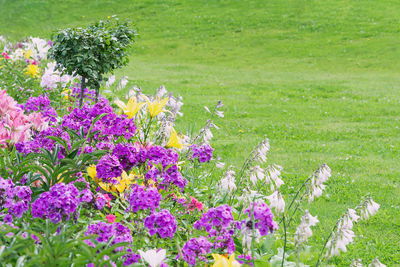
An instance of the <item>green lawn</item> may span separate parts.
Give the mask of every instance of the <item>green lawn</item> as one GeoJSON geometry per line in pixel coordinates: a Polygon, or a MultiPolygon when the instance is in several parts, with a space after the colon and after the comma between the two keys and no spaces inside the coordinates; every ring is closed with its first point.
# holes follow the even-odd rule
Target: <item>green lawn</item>
{"type": "Polygon", "coordinates": [[[347,207],[355,207],[363,196],[369,194],[382,206],[377,216],[354,227],[357,237],[355,243],[349,247],[349,252],[334,259],[332,263],[342,266],[349,265],[353,259],[363,258],[366,264],[376,257],[389,266],[400,264],[400,166],[399,161],[400,105],[400,2],[393,0],[370,1],[340,0],[313,1],[309,0],[258,0],[236,1],[220,0],[88,1],[0,0],[0,34],[16,39],[30,36],[49,37],[52,31],[69,26],[84,25],[113,14],[133,20],[140,35],[128,66],[119,71],[117,75],[129,75],[132,85],[139,85],[149,94],[162,84],[169,90],[184,97],[183,111],[185,115],[180,124],[182,130],[194,126],[198,129],[207,118],[203,105],[212,105],[219,99],[225,103],[225,118],[217,122],[222,129],[215,134],[213,146],[225,160],[238,166],[262,136],[269,136],[271,143],[270,163],[278,163],[284,167],[287,185],[297,185],[321,163],[326,162],[333,170],[326,196],[317,200],[310,208],[312,215],[318,214],[320,222],[313,240],[322,244],[323,236],[347,207]]]}

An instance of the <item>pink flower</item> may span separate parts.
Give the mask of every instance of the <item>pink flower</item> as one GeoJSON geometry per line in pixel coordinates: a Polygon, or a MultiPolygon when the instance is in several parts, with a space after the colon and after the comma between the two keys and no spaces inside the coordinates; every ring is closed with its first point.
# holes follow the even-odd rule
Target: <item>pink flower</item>
{"type": "Polygon", "coordinates": [[[38,131],[42,131],[48,128],[48,120],[44,117],[43,117],[41,113],[32,113],[28,115],[28,119],[31,124],[33,129],[38,131]]]}
{"type": "Polygon", "coordinates": [[[104,194],[105,199],[106,197],[107,203],[107,205],[110,209],[111,205],[110,206],[111,199],[108,194],[104,194]]]}
{"type": "Polygon", "coordinates": [[[191,198],[191,202],[188,206],[189,211],[193,211],[196,207],[199,210],[203,210],[203,204],[200,202],[195,198],[193,197],[189,197],[191,198]]]}
{"type": "Polygon", "coordinates": [[[116,218],[113,214],[108,214],[106,217],[106,218],[109,224],[110,223],[114,223],[116,218]]]}
{"type": "Polygon", "coordinates": [[[10,59],[10,56],[5,52],[2,53],[2,54],[5,59],[10,59]]]}

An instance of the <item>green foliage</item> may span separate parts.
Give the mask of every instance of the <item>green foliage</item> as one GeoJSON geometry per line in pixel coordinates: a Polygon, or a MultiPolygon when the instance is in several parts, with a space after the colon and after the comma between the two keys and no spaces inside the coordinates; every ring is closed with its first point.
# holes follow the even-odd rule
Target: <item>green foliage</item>
{"type": "Polygon", "coordinates": [[[59,31],[53,38],[54,45],[50,51],[50,56],[56,60],[58,70],[63,71],[70,75],[74,74],[82,77],[82,88],[85,84],[89,87],[98,91],[101,82],[106,79],[104,75],[128,63],[127,50],[131,45],[136,35],[135,29],[134,31],[128,22],[120,23],[116,17],[92,24],[84,28],[69,28],[59,31]]]}

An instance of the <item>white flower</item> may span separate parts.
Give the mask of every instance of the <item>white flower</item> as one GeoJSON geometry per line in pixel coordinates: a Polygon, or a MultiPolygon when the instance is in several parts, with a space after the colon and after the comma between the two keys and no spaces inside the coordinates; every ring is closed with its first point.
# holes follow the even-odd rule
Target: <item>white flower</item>
{"type": "Polygon", "coordinates": [[[143,250],[138,250],[141,257],[143,259],[152,267],[156,267],[160,265],[166,258],[166,251],[165,249],[161,249],[161,250],[157,252],[157,250],[153,249],[154,250],[149,250],[145,252],[141,251],[143,250]]]}
{"type": "Polygon", "coordinates": [[[19,60],[22,60],[24,57],[24,53],[23,49],[20,48],[16,49],[12,54],[11,52],[10,56],[13,61],[19,60]]]}
{"type": "Polygon", "coordinates": [[[216,165],[216,169],[217,168],[223,169],[225,167],[225,163],[220,161],[217,161],[215,165],[216,165]]]}
{"type": "Polygon", "coordinates": [[[157,97],[162,98],[166,93],[167,95],[167,91],[164,85],[163,85],[159,87],[156,91],[155,97],[157,97]]]}
{"type": "Polygon", "coordinates": [[[68,75],[62,75],[60,71],[56,70],[56,64],[55,62],[51,62],[47,64],[46,68],[41,80],[41,87],[55,89],[60,83],[61,87],[65,87],[68,83],[75,79],[76,77],[68,75]]]}
{"type": "Polygon", "coordinates": [[[5,43],[6,41],[6,40],[4,36],[0,35],[0,42],[5,43]]]}
{"type": "MultiPolygon", "coordinates": [[[[243,227],[243,228],[241,231],[243,237],[242,238],[242,246],[248,248],[246,249],[251,250],[252,241],[253,237],[253,230],[249,228],[245,227],[243,227]]],[[[260,238],[261,238],[261,234],[260,234],[258,229],[254,229],[254,239],[255,243],[258,243],[260,238]]]]}
{"type": "Polygon", "coordinates": [[[207,128],[204,128],[203,133],[203,137],[205,142],[209,142],[213,137],[213,135],[209,127],[205,127],[207,128]]]}
{"type": "Polygon", "coordinates": [[[386,265],[382,263],[377,259],[379,258],[375,258],[371,263],[370,265],[369,263],[369,267],[386,267],[386,265]]]}
{"type": "Polygon", "coordinates": [[[254,186],[257,183],[258,179],[261,180],[264,178],[264,170],[259,166],[257,165],[250,169],[250,180],[253,184],[254,186]]]}
{"type": "Polygon", "coordinates": [[[207,106],[204,106],[204,108],[205,108],[207,112],[211,114],[211,112],[207,106]]]}
{"type": "Polygon", "coordinates": [[[349,224],[347,220],[347,222],[340,220],[338,224],[336,232],[333,233],[331,239],[328,241],[327,246],[327,254],[325,254],[329,257],[332,257],[334,255],[339,255],[341,250],[344,252],[348,251],[347,250],[346,246],[352,242],[355,235],[352,229],[353,224],[349,224]]]}
{"type": "Polygon", "coordinates": [[[123,76],[120,80],[118,85],[117,90],[122,90],[126,86],[128,82],[128,78],[127,76],[123,76]]]}
{"type": "Polygon", "coordinates": [[[224,116],[223,111],[216,110],[215,112],[216,116],[223,118],[224,116]]]}
{"type": "Polygon", "coordinates": [[[183,104],[181,95],[177,97],[170,96],[169,99],[168,104],[167,104],[170,108],[170,110],[174,115],[176,118],[176,115],[183,116],[182,112],[180,112],[180,110],[183,104]]]}
{"type": "Polygon", "coordinates": [[[281,193],[277,190],[274,193],[269,196],[265,197],[270,201],[270,207],[275,208],[275,210],[278,214],[282,213],[285,209],[285,202],[283,198],[281,193]]]}
{"type": "Polygon", "coordinates": [[[318,222],[317,216],[313,216],[306,210],[304,215],[301,218],[301,219],[300,223],[296,229],[295,236],[295,241],[296,245],[301,245],[307,242],[308,238],[312,236],[312,233],[311,226],[315,226],[319,221],[318,222]]]}
{"type": "Polygon", "coordinates": [[[360,259],[356,260],[354,260],[352,264],[351,263],[350,267],[363,267],[362,260],[360,259]]]}
{"type": "Polygon", "coordinates": [[[317,198],[321,196],[326,186],[323,183],[327,181],[331,175],[331,169],[325,164],[324,164],[320,166],[320,167],[313,175],[311,179],[311,184],[310,182],[308,197],[310,202],[314,200],[314,198],[317,198]]]}
{"type": "Polygon", "coordinates": [[[220,181],[219,187],[220,191],[231,193],[232,192],[237,189],[235,182],[235,172],[229,168],[226,172],[224,176],[220,181]]]}
{"type": "Polygon", "coordinates": [[[380,205],[372,200],[372,198],[368,198],[363,206],[364,206],[364,209],[361,210],[361,216],[363,219],[367,219],[371,216],[372,216],[379,210],[380,206],[380,205]]]}
{"type": "Polygon", "coordinates": [[[261,142],[256,149],[255,154],[254,160],[261,162],[266,162],[266,155],[270,148],[269,141],[267,138],[261,142]]]}
{"type": "Polygon", "coordinates": [[[265,177],[267,184],[271,184],[271,190],[273,190],[275,189],[274,185],[278,188],[285,183],[283,181],[280,177],[281,173],[281,172],[283,168],[281,166],[277,165],[270,165],[266,170],[265,177]]]}
{"type": "Polygon", "coordinates": [[[106,81],[105,87],[109,88],[115,81],[115,75],[113,75],[109,77],[107,83],[106,81]]]}

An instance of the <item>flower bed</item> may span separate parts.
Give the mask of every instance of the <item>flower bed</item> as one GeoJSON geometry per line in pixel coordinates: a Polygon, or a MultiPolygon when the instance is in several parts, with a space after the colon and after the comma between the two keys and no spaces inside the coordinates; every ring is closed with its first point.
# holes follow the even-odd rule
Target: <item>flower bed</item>
{"type": "MultiPolygon", "coordinates": [[[[302,207],[306,200],[310,203],[322,195],[332,170],[325,164],[319,166],[297,191],[284,196],[282,166],[267,164],[268,139],[261,140],[238,171],[216,159],[211,143],[217,119],[223,117],[223,104],[219,101],[213,109],[205,108],[211,117],[197,134],[185,134],[175,128],[175,122],[181,115],[182,98],[174,96],[163,87],[158,88],[154,96],[146,96],[137,88],[130,89],[126,100],[117,99],[112,92],[124,89],[126,79],[116,84],[113,76],[103,87],[103,93],[96,103],[94,91],[84,87],[84,105],[79,107],[81,90],[78,77],[65,75],[55,70],[55,64],[47,59],[47,53],[53,43],[31,37],[26,42],[15,45],[6,42],[0,63],[0,85],[7,90],[0,90],[0,145],[1,149],[0,182],[0,259],[2,263],[69,266],[119,266],[123,265],[178,266],[196,265],[229,266],[251,265],[262,266],[274,265],[291,266],[307,264],[319,265],[343,251],[354,239],[353,225],[361,219],[367,219],[379,209],[379,205],[367,196],[356,208],[347,210],[321,244],[307,244],[318,219],[302,207]]],[[[377,258],[373,264],[380,264],[377,258]]]]}

